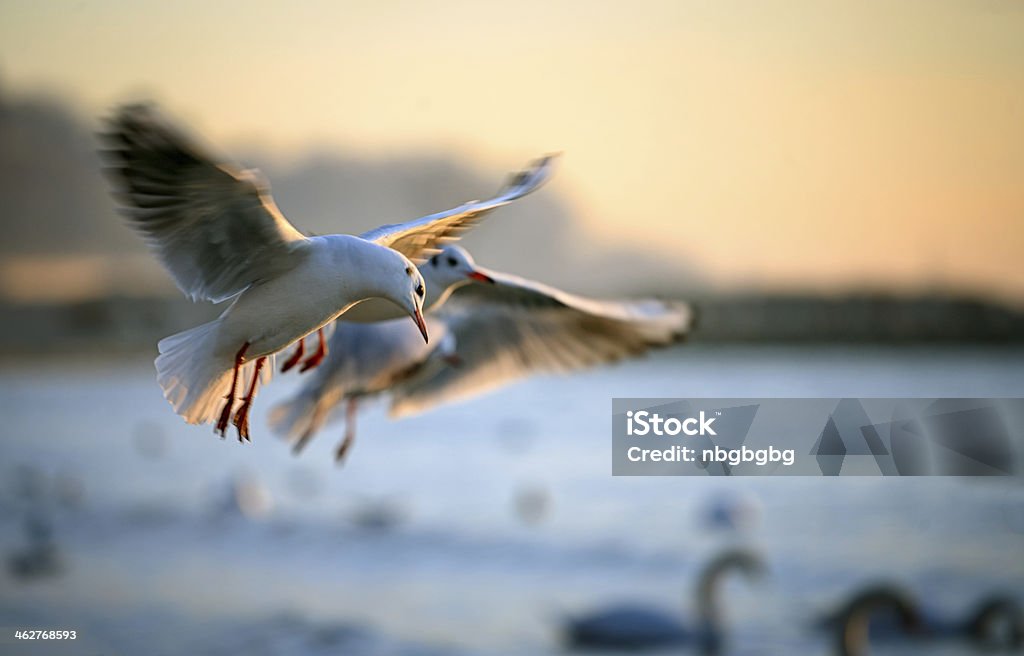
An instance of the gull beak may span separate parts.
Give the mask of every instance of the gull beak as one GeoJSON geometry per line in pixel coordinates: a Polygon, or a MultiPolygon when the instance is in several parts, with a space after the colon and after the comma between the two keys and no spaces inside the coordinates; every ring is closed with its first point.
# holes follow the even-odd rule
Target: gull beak
{"type": "Polygon", "coordinates": [[[495,280],[489,276],[476,270],[474,270],[467,274],[468,278],[481,282],[489,284],[495,284],[495,280]]]}
{"type": "Polygon", "coordinates": [[[413,319],[420,331],[426,344],[429,343],[429,338],[427,329],[421,308],[417,307],[413,316],[413,319]]]}

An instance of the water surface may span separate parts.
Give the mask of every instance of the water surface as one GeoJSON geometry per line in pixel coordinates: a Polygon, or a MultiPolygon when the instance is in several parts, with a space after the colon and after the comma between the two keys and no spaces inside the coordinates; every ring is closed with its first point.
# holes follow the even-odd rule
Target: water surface
{"type": "MultiPolygon", "coordinates": [[[[562,652],[558,630],[562,618],[615,600],[632,599],[693,616],[690,590],[701,563],[726,545],[747,544],[764,553],[772,574],[757,585],[731,581],[723,592],[734,653],[829,653],[830,641],[808,630],[809,619],[863,582],[889,577],[912,587],[940,613],[961,615],[986,592],[998,589],[1024,596],[1024,490],[1018,481],[979,479],[784,479],[616,478],[610,476],[610,397],[1024,396],[1024,352],[999,349],[687,347],[652,358],[567,378],[538,378],[480,399],[392,423],[378,404],[361,415],[356,447],[342,470],[330,461],[342,427],[332,426],[298,459],[265,428],[266,410],[301,384],[301,376],[280,376],[257,399],[251,446],[215,437],[208,427],[185,426],[161,397],[149,360],[10,362],[0,368],[0,472],[0,549],[7,559],[26,553],[30,530],[51,531],[61,573],[24,578],[5,568],[0,585],[0,627],[77,628],[76,643],[0,643],[0,653],[150,653],[541,654],[562,652]],[[713,520],[740,517],[731,528],[713,520]]],[[[948,645],[929,653],[964,653],[962,646],[948,645]]],[[[879,653],[918,653],[900,647],[879,653]]]]}

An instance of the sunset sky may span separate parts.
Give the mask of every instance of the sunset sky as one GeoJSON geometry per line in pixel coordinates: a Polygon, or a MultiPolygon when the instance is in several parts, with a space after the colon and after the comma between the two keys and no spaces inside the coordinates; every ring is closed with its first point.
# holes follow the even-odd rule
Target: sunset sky
{"type": "Polygon", "coordinates": [[[96,117],[126,98],[155,97],[174,114],[226,148],[257,147],[288,156],[313,148],[372,154],[453,153],[496,175],[542,152],[566,153],[552,188],[567,197],[587,228],[609,241],[622,240],[657,257],[684,258],[717,285],[810,289],[885,288],[916,290],[951,287],[1024,301],[1024,3],[1018,0],[784,1],[549,2],[388,2],[36,2],[0,1],[0,84],[7,91],[56,94],[96,117]]]}

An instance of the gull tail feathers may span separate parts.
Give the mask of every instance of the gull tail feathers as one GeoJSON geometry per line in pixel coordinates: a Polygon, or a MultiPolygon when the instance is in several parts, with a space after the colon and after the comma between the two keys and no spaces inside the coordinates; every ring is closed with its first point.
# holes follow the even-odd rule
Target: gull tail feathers
{"type": "MultiPolygon", "coordinates": [[[[217,353],[215,347],[218,326],[222,320],[218,319],[160,340],[158,345],[159,355],[156,360],[157,378],[165,397],[182,417],[190,424],[202,424],[214,421],[218,416],[229,393],[234,362],[232,357],[217,353]]],[[[255,360],[250,360],[241,367],[235,395],[240,397],[251,381],[254,373],[255,360]]],[[[268,365],[261,370],[260,380],[262,384],[269,383],[274,369],[274,357],[270,355],[268,365]]]]}
{"type": "Polygon", "coordinates": [[[329,420],[340,399],[334,393],[320,394],[318,390],[304,389],[292,398],[278,404],[271,409],[268,419],[271,429],[274,433],[286,439],[293,444],[294,451],[299,452],[312,436],[316,434],[329,420]]]}
{"type": "Polygon", "coordinates": [[[200,424],[212,421],[221,408],[228,390],[233,362],[214,357],[215,339],[220,320],[219,319],[162,339],[158,345],[159,355],[155,361],[158,381],[166,398],[178,413],[189,423],[200,424]]]}

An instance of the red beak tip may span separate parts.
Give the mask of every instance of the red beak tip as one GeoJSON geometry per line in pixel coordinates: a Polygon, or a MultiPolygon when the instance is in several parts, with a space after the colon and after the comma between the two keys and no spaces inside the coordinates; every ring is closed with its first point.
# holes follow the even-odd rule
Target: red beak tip
{"type": "Polygon", "coordinates": [[[467,274],[469,278],[485,283],[490,284],[494,284],[495,282],[493,278],[477,271],[474,271],[467,274]]]}

